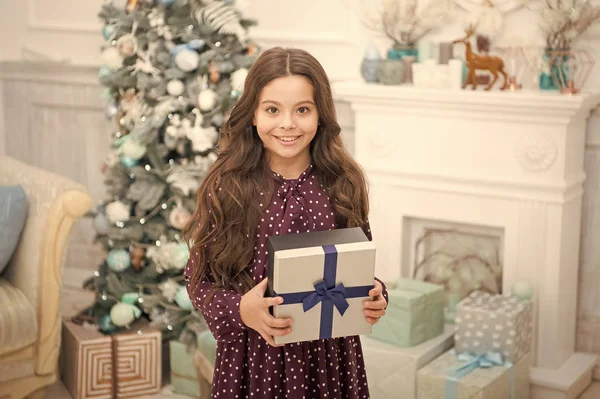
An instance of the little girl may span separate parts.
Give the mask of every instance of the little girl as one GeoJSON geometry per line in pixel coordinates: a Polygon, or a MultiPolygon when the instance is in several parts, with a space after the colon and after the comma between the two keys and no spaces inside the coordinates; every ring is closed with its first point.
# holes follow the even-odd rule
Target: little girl
{"type": "MultiPolygon", "coordinates": [[[[191,255],[185,270],[187,289],[193,303],[203,314],[211,331],[217,340],[217,352],[211,398],[368,398],[369,394],[359,336],[325,339],[280,346],[274,343],[273,336],[287,335],[294,327],[293,320],[272,317],[268,307],[282,303],[282,298],[265,298],[264,293],[267,286],[267,244],[269,236],[360,226],[371,240],[368,222],[368,198],[365,177],[357,164],[346,151],[341,139],[328,78],[320,63],[307,52],[297,49],[273,48],[263,53],[251,68],[247,76],[243,93],[225,125],[218,146],[218,158],[202,182],[197,195],[197,208],[185,232],[187,240],[192,243],[191,255]]],[[[368,323],[375,324],[385,312],[387,293],[383,284],[376,278],[369,294],[373,299],[364,302],[364,313],[368,323]]]]}

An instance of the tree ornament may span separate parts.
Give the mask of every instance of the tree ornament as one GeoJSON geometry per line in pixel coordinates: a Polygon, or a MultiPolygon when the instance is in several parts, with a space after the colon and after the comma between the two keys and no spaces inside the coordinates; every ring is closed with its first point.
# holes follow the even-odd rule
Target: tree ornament
{"type": "Polygon", "coordinates": [[[110,41],[113,37],[116,31],[116,26],[113,24],[105,24],[102,29],[102,33],[103,37],[106,41],[110,41]]]}
{"type": "Polygon", "coordinates": [[[169,5],[173,4],[174,0],[158,0],[158,3],[166,6],[171,6],[169,5]]]}
{"type": "Polygon", "coordinates": [[[135,319],[141,315],[141,310],[135,306],[121,302],[119,302],[111,308],[110,314],[110,318],[113,324],[119,327],[124,327],[132,323],[135,319]]]}
{"type": "Polygon", "coordinates": [[[215,84],[215,85],[219,83],[221,76],[220,70],[218,65],[213,61],[212,61],[208,69],[209,75],[209,79],[211,83],[215,84]]]}
{"type": "Polygon", "coordinates": [[[169,278],[167,280],[160,284],[159,285],[159,291],[160,289],[162,295],[166,298],[168,302],[173,302],[175,299],[177,295],[178,290],[180,286],[173,279],[169,278]]]}
{"type": "Polygon", "coordinates": [[[123,222],[128,220],[130,216],[130,211],[129,206],[120,201],[115,201],[110,203],[106,207],[106,214],[108,218],[111,223],[123,222]]]}
{"type": "Polygon", "coordinates": [[[121,145],[120,149],[123,156],[129,158],[133,160],[138,160],[142,158],[145,154],[147,150],[145,145],[142,144],[137,140],[129,138],[121,145]]]}
{"type": "Polygon", "coordinates": [[[183,49],[177,52],[174,59],[176,66],[180,69],[185,72],[190,72],[198,68],[199,61],[199,57],[198,53],[192,50],[188,49],[183,49]]]}
{"type": "Polygon", "coordinates": [[[248,69],[244,68],[240,68],[232,73],[230,78],[230,82],[232,90],[235,91],[239,92],[240,96],[243,93],[245,81],[248,74],[248,69]]]}
{"type": "Polygon", "coordinates": [[[139,1],[140,0],[127,0],[127,2],[125,10],[128,15],[130,13],[137,8],[139,1]]]}
{"type": "Polygon", "coordinates": [[[111,120],[117,115],[119,110],[117,105],[116,100],[112,100],[106,105],[105,112],[105,116],[107,120],[111,120]]]}
{"type": "Polygon", "coordinates": [[[185,286],[179,286],[179,287],[176,294],[175,301],[179,307],[185,310],[192,310],[194,307],[189,297],[188,291],[187,290],[185,286]]]}
{"type": "Polygon", "coordinates": [[[109,314],[105,314],[100,318],[99,323],[99,330],[106,334],[109,334],[118,330],[118,327],[112,322],[109,314]]]}
{"type": "Polygon", "coordinates": [[[187,138],[192,142],[192,147],[195,151],[202,152],[208,151],[213,147],[218,136],[218,134],[213,125],[205,128],[201,127],[203,121],[203,117],[197,109],[195,109],[191,112],[197,115],[193,126],[185,130],[187,138]]]}
{"type": "Polygon", "coordinates": [[[138,45],[136,37],[132,34],[128,34],[121,37],[117,40],[116,48],[121,56],[126,58],[136,54],[138,49],[138,45]]]}
{"type": "Polygon", "coordinates": [[[183,82],[181,80],[177,79],[172,79],[167,85],[167,93],[173,96],[179,96],[183,94],[185,90],[185,86],[183,82]]]}
{"type": "Polygon", "coordinates": [[[120,161],[121,163],[124,167],[129,169],[134,167],[138,165],[139,164],[139,160],[131,158],[128,157],[123,155],[123,156],[120,157],[120,161]]]}
{"type": "Polygon", "coordinates": [[[115,70],[121,68],[123,65],[123,58],[120,54],[118,49],[113,46],[108,46],[102,51],[101,57],[103,64],[111,70],[115,70]]]}
{"type": "Polygon", "coordinates": [[[146,252],[144,248],[135,246],[137,247],[130,248],[130,255],[131,263],[134,269],[139,272],[140,271],[144,268],[146,264],[145,259],[145,252],[146,252]]]}
{"type": "Polygon", "coordinates": [[[110,226],[108,219],[103,213],[98,213],[94,219],[93,224],[93,226],[97,234],[101,235],[105,235],[108,234],[110,226]]]}
{"type": "Polygon", "coordinates": [[[131,261],[129,253],[123,249],[114,249],[108,252],[107,258],[107,262],[110,269],[116,272],[121,272],[125,270],[131,266],[131,261]]]}
{"type": "Polygon", "coordinates": [[[178,230],[183,229],[192,217],[191,213],[185,208],[181,205],[181,201],[177,201],[179,202],[175,208],[170,212],[169,217],[169,222],[172,227],[178,230]]]}
{"type": "Polygon", "coordinates": [[[152,247],[148,249],[147,256],[152,259],[156,266],[156,270],[160,273],[163,273],[167,270],[175,269],[176,270],[182,270],[187,263],[189,256],[189,250],[187,244],[183,243],[171,242],[162,245],[159,247],[152,247]]]}
{"type": "Polygon", "coordinates": [[[218,95],[214,90],[208,88],[201,91],[198,97],[198,104],[201,111],[205,112],[209,112],[214,108],[217,103],[218,95]]]}

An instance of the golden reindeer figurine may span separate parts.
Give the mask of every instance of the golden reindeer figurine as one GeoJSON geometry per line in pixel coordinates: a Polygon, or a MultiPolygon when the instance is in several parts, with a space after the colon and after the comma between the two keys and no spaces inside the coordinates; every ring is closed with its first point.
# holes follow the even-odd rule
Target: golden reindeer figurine
{"type": "Polygon", "coordinates": [[[463,89],[469,84],[471,84],[474,91],[477,87],[477,81],[476,70],[488,70],[493,76],[493,78],[486,88],[486,90],[490,90],[498,79],[498,73],[502,74],[504,78],[504,83],[500,90],[504,90],[508,88],[508,81],[506,72],[504,70],[504,61],[500,58],[496,56],[482,55],[474,53],[469,40],[475,31],[474,26],[469,26],[466,30],[466,38],[456,40],[452,43],[463,43],[466,47],[466,65],[469,71],[466,79],[463,85],[463,89]]]}

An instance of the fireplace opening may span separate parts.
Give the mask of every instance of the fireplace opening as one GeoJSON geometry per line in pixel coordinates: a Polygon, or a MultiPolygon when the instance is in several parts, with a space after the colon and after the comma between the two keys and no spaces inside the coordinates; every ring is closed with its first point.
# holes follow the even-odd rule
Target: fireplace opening
{"type": "Polygon", "coordinates": [[[403,276],[417,279],[441,285],[445,287],[446,313],[446,320],[451,323],[454,319],[454,311],[457,303],[472,292],[476,290],[480,290],[493,294],[503,293],[503,228],[470,225],[458,223],[410,218],[405,219],[405,231],[408,237],[404,254],[410,255],[404,265],[409,265],[408,270],[403,270],[403,276]]]}

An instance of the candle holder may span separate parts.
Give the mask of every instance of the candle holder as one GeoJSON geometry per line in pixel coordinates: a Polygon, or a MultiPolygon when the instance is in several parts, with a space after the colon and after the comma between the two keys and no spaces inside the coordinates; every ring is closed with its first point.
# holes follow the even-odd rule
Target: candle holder
{"type": "Polygon", "coordinates": [[[550,51],[550,58],[548,62],[551,73],[555,84],[559,89],[562,94],[574,95],[580,93],[595,63],[593,58],[586,50],[558,50],[556,51],[550,51]]]}

